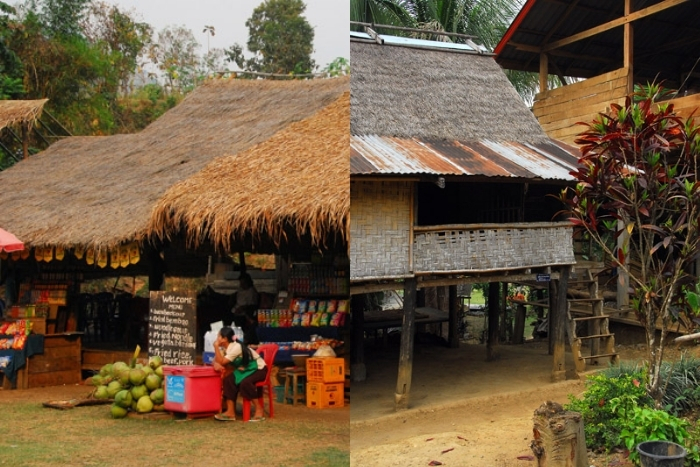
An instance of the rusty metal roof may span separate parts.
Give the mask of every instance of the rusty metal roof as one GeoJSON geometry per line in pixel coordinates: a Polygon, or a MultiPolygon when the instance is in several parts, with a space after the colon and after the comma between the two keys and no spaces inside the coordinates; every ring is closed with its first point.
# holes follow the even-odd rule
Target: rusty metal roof
{"type": "Polygon", "coordinates": [[[481,141],[471,142],[403,138],[369,135],[351,135],[351,175],[458,175],[570,181],[575,180],[569,173],[576,169],[579,155],[578,149],[555,140],[534,144],[525,143],[481,141]]]}

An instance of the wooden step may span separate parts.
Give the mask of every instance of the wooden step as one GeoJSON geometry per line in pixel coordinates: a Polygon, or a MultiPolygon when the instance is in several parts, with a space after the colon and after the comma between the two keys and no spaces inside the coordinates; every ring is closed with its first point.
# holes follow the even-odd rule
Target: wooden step
{"type": "Polygon", "coordinates": [[[596,320],[600,320],[607,319],[610,317],[607,315],[595,315],[597,316],[593,316],[575,317],[574,316],[573,321],[579,321],[596,320]]]}
{"type": "Polygon", "coordinates": [[[614,337],[614,335],[612,334],[598,334],[600,335],[581,336],[577,336],[578,339],[585,340],[600,338],[607,338],[614,337]]]}
{"type": "Polygon", "coordinates": [[[601,354],[597,355],[585,356],[579,355],[579,359],[587,360],[590,359],[596,359],[601,358],[614,357],[618,355],[617,353],[608,353],[606,354],[601,354]]]}

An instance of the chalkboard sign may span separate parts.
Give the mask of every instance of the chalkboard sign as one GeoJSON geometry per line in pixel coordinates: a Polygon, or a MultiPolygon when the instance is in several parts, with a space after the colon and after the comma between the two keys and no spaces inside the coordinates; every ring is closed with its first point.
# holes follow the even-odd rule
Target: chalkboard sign
{"type": "Polygon", "coordinates": [[[149,356],[161,356],[165,365],[194,365],[196,353],[196,297],[185,294],[163,291],[150,291],[149,332],[148,336],[149,356]]]}

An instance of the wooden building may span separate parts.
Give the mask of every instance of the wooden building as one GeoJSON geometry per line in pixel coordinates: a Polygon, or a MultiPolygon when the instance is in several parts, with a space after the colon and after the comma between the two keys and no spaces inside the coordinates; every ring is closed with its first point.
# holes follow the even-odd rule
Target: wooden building
{"type": "Polygon", "coordinates": [[[678,113],[686,117],[700,106],[700,57],[697,52],[700,41],[700,10],[696,2],[689,0],[569,0],[563,1],[527,0],[495,49],[496,60],[504,69],[538,72],[540,76],[540,91],[534,98],[533,113],[550,137],[571,143],[584,128],[577,122],[590,122],[611,103],[623,103],[635,84],[663,83],[664,87],[677,91],[672,100],[678,113]],[[548,89],[547,78],[552,75],[557,76],[566,85],[553,89],[548,89]]]}
{"type": "MultiPolygon", "coordinates": [[[[564,378],[564,317],[566,313],[566,282],[571,265],[575,263],[571,224],[554,219],[561,206],[551,195],[573,180],[569,173],[577,164],[577,150],[547,137],[491,55],[478,46],[379,35],[351,31],[351,52],[353,67],[351,78],[351,219],[350,226],[351,294],[404,288],[404,306],[398,379],[395,394],[396,408],[406,408],[409,403],[417,289],[450,285],[449,345],[460,345],[456,335],[456,285],[468,283],[536,282],[539,275],[549,281],[553,326],[553,379],[564,378]]],[[[363,376],[362,316],[353,309],[353,328],[356,353],[353,363],[353,382],[363,376]]],[[[497,309],[489,314],[489,353],[497,354],[497,309]]]]}

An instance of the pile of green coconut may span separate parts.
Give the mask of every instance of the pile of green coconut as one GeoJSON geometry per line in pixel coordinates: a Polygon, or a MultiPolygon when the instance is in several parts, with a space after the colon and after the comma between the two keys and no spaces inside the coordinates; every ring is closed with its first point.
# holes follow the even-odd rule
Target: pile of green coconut
{"type": "Polygon", "coordinates": [[[106,364],[92,378],[92,383],[95,387],[92,394],[94,398],[114,401],[111,407],[111,414],[113,418],[125,418],[130,411],[142,414],[154,411],[164,411],[164,399],[162,358],[158,356],[153,356],[149,358],[148,364],[136,363],[128,364],[121,361],[106,364]]]}

